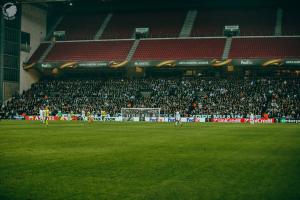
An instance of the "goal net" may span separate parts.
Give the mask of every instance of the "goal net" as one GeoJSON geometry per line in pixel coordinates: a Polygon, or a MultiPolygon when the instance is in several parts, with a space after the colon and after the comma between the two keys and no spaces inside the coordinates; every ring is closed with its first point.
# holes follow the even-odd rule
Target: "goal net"
{"type": "Polygon", "coordinates": [[[160,116],[160,108],[122,108],[121,111],[122,121],[145,121],[146,117],[158,120],[160,116]]]}

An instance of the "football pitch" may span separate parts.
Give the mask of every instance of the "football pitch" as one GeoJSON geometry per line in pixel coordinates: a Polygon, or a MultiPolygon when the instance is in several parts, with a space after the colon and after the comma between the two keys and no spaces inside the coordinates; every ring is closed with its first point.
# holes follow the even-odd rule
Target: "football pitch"
{"type": "Polygon", "coordinates": [[[80,122],[51,122],[48,128],[38,122],[28,121],[0,121],[0,199],[41,200],[52,200],[122,199],[153,200],[168,199],[173,200],[180,199],[226,199],[257,200],[264,199],[293,200],[300,199],[300,124],[255,124],[187,123],[182,128],[175,127],[173,123],[139,123],[95,122],[91,124],[84,124],[80,122]]]}

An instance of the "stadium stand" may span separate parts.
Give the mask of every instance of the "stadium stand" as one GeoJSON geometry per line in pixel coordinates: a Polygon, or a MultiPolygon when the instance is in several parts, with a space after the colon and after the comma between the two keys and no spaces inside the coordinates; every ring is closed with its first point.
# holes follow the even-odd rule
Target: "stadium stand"
{"type": "Polygon", "coordinates": [[[283,18],[282,23],[283,21],[282,27],[282,31],[284,35],[300,35],[300,19],[299,10],[297,9],[284,9],[283,12],[283,18]]]}
{"type": "Polygon", "coordinates": [[[225,25],[239,25],[241,33],[241,35],[248,35],[246,36],[255,35],[273,35],[275,26],[276,18],[276,9],[243,9],[245,10],[237,9],[225,9],[220,10],[216,9],[209,9],[207,10],[199,10],[192,31],[191,36],[223,36],[223,29],[225,25]]]}
{"type": "Polygon", "coordinates": [[[291,58],[300,57],[300,37],[282,37],[268,38],[262,37],[264,38],[235,38],[232,40],[231,49],[229,54],[229,58],[291,58]]]}
{"type": "Polygon", "coordinates": [[[127,80],[122,79],[96,80],[54,80],[42,81],[33,85],[30,90],[14,96],[3,109],[7,118],[16,114],[20,114],[24,113],[28,115],[37,114],[41,105],[49,105],[51,111],[56,111],[60,110],[64,113],[81,113],[82,109],[96,113],[103,109],[107,111],[111,116],[115,116],[120,112],[122,107],[127,107],[129,101],[133,107],[148,107],[161,108],[161,115],[175,114],[176,109],[188,115],[195,114],[241,114],[246,116],[251,113],[260,114],[263,112],[269,113],[270,117],[279,117],[284,116],[288,118],[300,118],[300,80],[296,78],[275,79],[271,78],[238,79],[203,78],[200,77],[192,79],[182,78],[168,78],[127,80]],[[145,90],[152,92],[150,97],[140,94],[145,90]]]}
{"type": "Polygon", "coordinates": [[[77,13],[73,14],[67,14],[63,19],[61,23],[57,26],[56,31],[66,31],[65,40],[88,40],[93,39],[95,35],[105,18],[106,14],[90,13],[92,14],[82,13],[77,13]]]}
{"type": "Polygon", "coordinates": [[[173,59],[188,59],[211,58],[221,58],[223,51],[225,43],[225,38],[214,38],[212,39],[175,39],[153,40],[141,40],[139,45],[132,59],[135,60],[152,60],[173,59]]]}
{"type": "MultiPolygon", "coordinates": [[[[198,10],[191,36],[198,36],[194,38],[178,38],[186,17],[187,11],[117,12],[113,14],[105,29],[100,40],[93,40],[96,33],[105,19],[106,14],[92,13],[75,13],[66,15],[56,29],[58,31],[66,31],[66,40],[78,40],[93,39],[86,41],[53,41],[54,46],[45,58],[45,62],[70,61],[122,61],[126,59],[134,43],[133,37],[135,28],[149,27],[151,38],[138,40],[136,48],[133,52],[132,60],[185,60],[208,59],[221,59],[224,52],[226,38],[222,36],[224,25],[239,25],[242,37],[233,37],[232,42],[228,44],[229,53],[228,58],[240,58],[244,59],[259,58],[300,58],[300,37],[269,37],[274,34],[276,22],[276,9],[227,9],[216,9],[198,10]]],[[[239,76],[238,79],[202,78],[196,76],[192,78],[149,78],[145,76],[144,79],[130,80],[124,79],[94,80],[43,80],[32,85],[31,89],[21,94],[15,95],[3,109],[7,116],[12,116],[16,113],[37,114],[40,105],[49,105],[52,110],[60,110],[65,113],[71,112],[80,113],[83,108],[95,112],[105,108],[111,115],[117,115],[122,107],[126,107],[130,101],[134,107],[146,107],[161,108],[162,114],[172,114],[177,110],[189,114],[244,114],[268,112],[272,116],[278,117],[283,116],[300,118],[300,95],[299,90],[300,82],[299,78],[292,79],[258,78],[249,80],[239,76]],[[140,93],[145,90],[152,92],[150,97],[145,97],[140,93]],[[193,108],[192,103],[198,103],[193,108]]],[[[295,10],[283,10],[282,30],[284,34],[300,34],[299,18],[295,10]]],[[[28,61],[30,63],[37,62],[48,47],[50,43],[42,43],[28,61]]]]}
{"type": "Polygon", "coordinates": [[[121,40],[117,41],[96,41],[74,42],[57,42],[48,55],[44,60],[50,62],[57,61],[82,61],[80,60],[87,61],[116,61],[125,60],[131,47],[133,43],[133,40],[121,40]]]}
{"type": "Polygon", "coordinates": [[[114,13],[112,18],[105,30],[102,36],[102,39],[111,39],[115,38],[119,39],[126,38],[133,38],[135,28],[148,27],[150,30],[150,36],[155,38],[160,37],[178,37],[183,24],[185,19],[186,12],[182,11],[162,11],[158,12],[146,12],[140,13],[132,12],[128,13],[128,12],[124,13],[120,12],[121,13],[114,13]]]}
{"type": "Polygon", "coordinates": [[[39,46],[32,55],[28,61],[28,63],[32,63],[37,62],[48,47],[49,47],[50,43],[41,43],[39,46]]]}

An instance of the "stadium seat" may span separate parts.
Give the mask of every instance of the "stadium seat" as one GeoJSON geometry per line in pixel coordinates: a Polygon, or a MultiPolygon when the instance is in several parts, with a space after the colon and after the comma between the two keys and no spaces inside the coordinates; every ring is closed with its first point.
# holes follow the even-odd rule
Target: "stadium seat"
{"type": "Polygon", "coordinates": [[[155,38],[160,37],[178,37],[183,24],[185,19],[186,12],[180,11],[174,12],[170,12],[165,11],[161,12],[148,12],[138,13],[134,12],[126,13],[114,13],[114,14],[110,22],[106,28],[102,36],[103,39],[112,38],[120,38],[118,39],[127,38],[132,38],[135,28],[144,27],[149,27],[150,31],[150,36],[155,38]]]}
{"type": "Polygon", "coordinates": [[[222,10],[212,9],[210,10],[199,10],[192,31],[191,36],[223,36],[223,29],[225,25],[239,25],[240,27],[241,35],[272,35],[274,34],[276,18],[276,9],[247,9],[243,10],[239,9],[228,9],[222,10]]]}
{"type": "Polygon", "coordinates": [[[66,34],[65,39],[68,40],[89,40],[94,39],[94,37],[96,33],[100,27],[102,23],[105,18],[106,14],[96,14],[98,13],[87,14],[85,13],[81,14],[75,13],[77,14],[72,14],[66,15],[56,29],[58,31],[66,31],[66,34]]]}
{"type": "Polygon", "coordinates": [[[293,9],[284,9],[283,12],[282,29],[282,33],[285,35],[300,35],[300,19],[299,10],[293,9]]]}
{"type": "Polygon", "coordinates": [[[98,41],[76,42],[57,42],[53,48],[49,53],[45,60],[48,61],[81,61],[79,60],[88,61],[112,61],[125,60],[131,47],[133,43],[133,40],[127,40],[123,41],[98,41]]]}
{"type": "Polygon", "coordinates": [[[300,37],[290,37],[292,38],[284,37],[278,37],[274,38],[234,38],[232,42],[231,49],[229,56],[231,58],[289,58],[300,57],[300,37]]]}
{"type": "Polygon", "coordinates": [[[154,40],[141,40],[141,41],[133,57],[133,60],[151,60],[172,59],[191,59],[214,58],[221,58],[223,51],[225,42],[225,38],[215,38],[213,39],[176,39],[154,40]]]}

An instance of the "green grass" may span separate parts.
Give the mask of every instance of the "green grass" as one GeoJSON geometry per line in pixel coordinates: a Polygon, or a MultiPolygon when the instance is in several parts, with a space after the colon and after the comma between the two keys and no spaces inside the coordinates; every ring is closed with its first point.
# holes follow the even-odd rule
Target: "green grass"
{"type": "Polygon", "coordinates": [[[294,124],[258,124],[254,125],[244,124],[199,124],[194,123],[186,124],[181,128],[169,123],[95,123],[90,125],[79,122],[50,122],[50,127],[45,127],[38,122],[12,121],[0,121],[0,199],[42,200],[53,199],[57,200],[78,199],[82,200],[91,199],[149,199],[153,200],[168,199],[229,199],[254,200],[261,199],[296,200],[300,199],[300,125],[294,124]]]}

